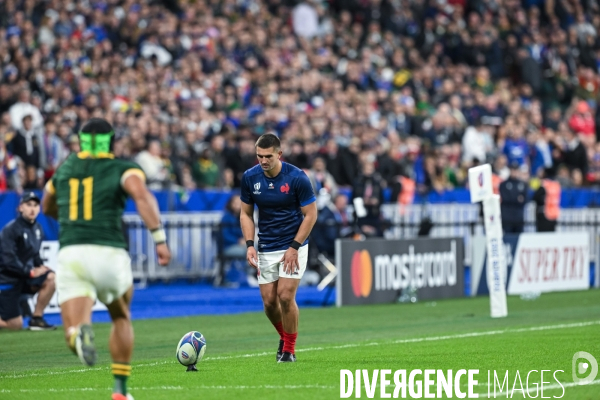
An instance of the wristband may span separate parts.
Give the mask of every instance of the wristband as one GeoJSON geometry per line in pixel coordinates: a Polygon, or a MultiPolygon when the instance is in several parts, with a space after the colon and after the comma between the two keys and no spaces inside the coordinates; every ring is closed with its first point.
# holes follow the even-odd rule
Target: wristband
{"type": "Polygon", "coordinates": [[[246,243],[247,248],[252,247],[254,247],[254,241],[252,240],[247,240],[246,243]]]}
{"type": "Polygon", "coordinates": [[[294,240],[291,244],[290,247],[296,250],[297,250],[301,247],[301,243],[298,242],[294,240]]]}
{"type": "Polygon", "coordinates": [[[166,242],[166,235],[165,231],[162,226],[161,224],[159,227],[155,229],[150,231],[153,239],[155,243],[155,245],[162,244],[166,242]]]}

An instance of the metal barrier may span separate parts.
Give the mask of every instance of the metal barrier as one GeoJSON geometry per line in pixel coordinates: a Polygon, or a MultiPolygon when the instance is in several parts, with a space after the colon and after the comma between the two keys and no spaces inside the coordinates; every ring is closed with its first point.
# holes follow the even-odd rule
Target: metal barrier
{"type": "MultiPolygon", "coordinates": [[[[162,215],[162,221],[167,233],[167,238],[172,254],[172,262],[169,268],[161,268],[157,262],[152,239],[138,214],[126,214],[123,219],[129,236],[129,249],[132,260],[134,278],[144,283],[148,280],[184,277],[189,278],[217,278],[220,272],[218,258],[221,212],[200,212],[196,213],[167,213],[162,215]]],[[[433,225],[429,233],[429,237],[463,237],[465,241],[465,265],[471,265],[471,238],[476,235],[484,235],[483,225],[479,215],[479,205],[471,204],[442,204],[412,205],[401,208],[395,204],[382,205],[381,211],[388,224],[384,234],[386,238],[396,239],[417,237],[419,228],[424,217],[428,217],[433,225]]],[[[598,237],[600,233],[600,209],[562,209],[556,231],[590,231],[590,259],[598,263],[599,251],[598,237]]],[[[535,232],[535,204],[529,203],[525,211],[525,232],[535,232]]]]}
{"type": "Polygon", "coordinates": [[[171,279],[180,277],[193,278],[214,278],[218,271],[218,266],[215,260],[217,253],[217,230],[222,216],[221,212],[203,212],[201,213],[167,213],[162,215],[162,222],[167,235],[167,239],[172,255],[172,261],[168,268],[162,268],[157,261],[152,238],[138,214],[125,214],[123,219],[128,235],[129,251],[132,261],[132,268],[134,279],[139,280],[143,286],[147,280],[164,279],[171,279]]]}
{"type": "MultiPolygon", "coordinates": [[[[384,218],[390,221],[392,227],[386,231],[386,238],[415,238],[423,218],[428,217],[433,224],[429,237],[441,237],[462,236],[465,240],[465,265],[471,265],[471,237],[478,235],[484,235],[484,229],[480,214],[480,204],[439,204],[411,205],[400,208],[397,204],[385,204],[381,209],[384,218]]],[[[590,260],[599,263],[600,208],[583,208],[579,209],[561,209],[556,231],[586,231],[590,233],[590,260]]],[[[535,205],[532,201],[525,206],[525,219],[524,232],[535,232],[535,205]]]]}
{"type": "Polygon", "coordinates": [[[417,237],[420,224],[424,217],[428,217],[433,225],[429,233],[429,237],[465,237],[465,265],[470,265],[471,243],[471,237],[475,235],[484,235],[483,226],[479,219],[479,204],[442,204],[412,205],[400,207],[396,204],[386,204],[381,207],[381,211],[385,219],[391,222],[392,227],[385,232],[385,237],[390,239],[411,238],[417,237]]]}

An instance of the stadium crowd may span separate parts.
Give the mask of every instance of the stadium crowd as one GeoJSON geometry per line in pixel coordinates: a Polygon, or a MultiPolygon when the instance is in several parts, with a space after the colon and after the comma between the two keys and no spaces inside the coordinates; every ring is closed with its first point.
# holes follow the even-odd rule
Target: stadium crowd
{"type": "Polygon", "coordinates": [[[365,207],[377,207],[377,192],[396,183],[401,176],[413,179],[419,192],[441,191],[465,185],[467,167],[489,161],[500,178],[508,178],[510,166],[518,166],[525,181],[545,174],[557,176],[564,187],[600,185],[600,108],[597,104],[600,93],[600,9],[597,2],[569,0],[304,0],[199,0],[180,3],[137,0],[66,1],[58,0],[4,0],[0,5],[0,190],[40,188],[69,153],[78,150],[77,129],[91,116],[108,118],[116,130],[115,155],[136,160],[145,170],[151,188],[238,188],[242,172],[255,163],[254,144],[257,135],[274,130],[284,142],[284,159],[307,170],[316,187],[326,186],[334,196],[338,186],[349,186],[375,199],[365,207]]]}

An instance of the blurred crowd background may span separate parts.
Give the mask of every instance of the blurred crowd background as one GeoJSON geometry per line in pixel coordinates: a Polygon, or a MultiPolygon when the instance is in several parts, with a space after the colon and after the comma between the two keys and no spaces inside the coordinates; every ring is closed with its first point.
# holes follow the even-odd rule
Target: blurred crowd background
{"type": "Polygon", "coordinates": [[[392,198],[400,193],[397,185],[404,178],[414,183],[416,192],[443,191],[465,186],[467,168],[489,161],[500,179],[506,179],[513,169],[534,189],[539,177],[555,176],[564,188],[600,185],[600,108],[597,103],[600,93],[600,8],[594,0],[309,0],[200,0],[190,1],[112,0],[96,1],[42,0],[0,1],[0,190],[39,189],[70,152],[79,151],[77,129],[90,117],[106,117],[116,129],[115,155],[135,160],[144,168],[152,189],[237,188],[243,171],[255,164],[254,143],[258,135],[274,131],[282,140],[285,160],[307,170],[317,190],[325,189],[335,198],[339,187],[350,187],[364,199],[366,208],[378,206],[383,189],[392,187],[392,198]]]}

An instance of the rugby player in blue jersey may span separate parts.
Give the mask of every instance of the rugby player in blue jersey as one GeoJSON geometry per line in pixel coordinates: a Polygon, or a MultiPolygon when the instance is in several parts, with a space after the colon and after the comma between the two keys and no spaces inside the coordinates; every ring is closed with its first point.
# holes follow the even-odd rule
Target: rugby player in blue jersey
{"type": "Polygon", "coordinates": [[[316,198],[311,184],[305,173],[298,168],[280,160],[282,154],[280,141],[275,134],[264,134],[257,141],[255,147],[259,164],[245,171],[241,184],[242,211],[240,221],[247,247],[247,259],[250,265],[258,269],[258,281],[266,315],[279,333],[280,341],[277,356],[277,362],[295,362],[295,344],[297,336],[299,311],[295,299],[298,286],[306,268],[308,256],[308,237],[317,219],[316,198]],[[255,226],[253,217],[255,204],[258,208],[258,250],[254,245],[255,226]]]}

